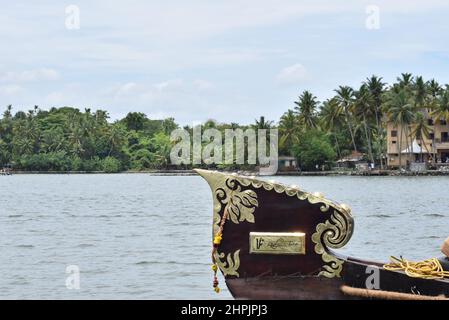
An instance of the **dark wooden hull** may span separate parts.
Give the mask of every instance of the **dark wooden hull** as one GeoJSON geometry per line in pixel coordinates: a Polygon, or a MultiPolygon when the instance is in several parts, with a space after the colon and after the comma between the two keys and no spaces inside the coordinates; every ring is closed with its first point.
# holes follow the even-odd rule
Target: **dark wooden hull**
{"type": "Polygon", "coordinates": [[[343,247],[351,238],[355,226],[349,207],[326,199],[320,194],[311,194],[301,190],[297,187],[262,181],[257,179],[202,170],[197,171],[207,180],[212,190],[214,203],[213,235],[221,233],[223,239],[213,252],[213,259],[224,276],[229,290],[236,299],[358,299],[367,297],[357,294],[357,290],[385,291],[405,294],[403,298],[419,296],[449,296],[449,280],[428,280],[412,278],[401,272],[388,271],[383,268],[383,264],[350,258],[335,254],[332,250],[343,247]],[[342,287],[355,289],[356,294],[349,295],[342,287]]]}
{"type": "MultiPolygon", "coordinates": [[[[246,300],[351,300],[366,299],[366,297],[353,296],[346,294],[341,290],[344,285],[353,288],[366,289],[366,282],[368,275],[366,271],[367,264],[346,262],[345,276],[341,278],[333,279],[309,276],[292,276],[281,277],[277,276],[253,278],[242,278],[226,279],[227,286],[234,298],[246,300]]],[[[445,280],[431,280],[411,278],[405,274],[400,272],[392,272],[380,269],[381,285],[376,290],[414,295],[418,295],[432,297],[449,297],[449,283],[445,280]]],[[[374,296],[370,299],[379,299],[374,296]]]]}
{"type": "Polygon", "coordinates": [[[340,279],[328,279],[320,277],[303,277],[297,276],[295,277],[276,277],[246,278],[242,279],[238,278],[226,280],[227,286],[234,298],[238,299],[263,300],[333,300],[352,299],[343,294],[340,288],[345,283],[340,279]]]}

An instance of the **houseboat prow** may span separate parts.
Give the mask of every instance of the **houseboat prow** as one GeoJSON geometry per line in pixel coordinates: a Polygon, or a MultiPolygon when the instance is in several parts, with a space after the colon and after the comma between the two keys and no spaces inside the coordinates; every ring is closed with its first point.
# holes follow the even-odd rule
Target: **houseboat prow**
{"type": "MultiPolygon", "coordinates": [[[[234,298],[239,299],[426,299],[449,299],[449,283],[447,271],[441,270],[432,277],[411,276],[409,272],[400,268],[400,261],[392,265],[353,258],[337,254],[332,250],[341,248],[349,242],[354,230],[354,220],[349,206],[329,200],[319,193],[309,193],[296,187],[250,177],[227,173],[197,169],[196,172],[208,182],[213,196],[213,218],[212,261],[214,270],[223,274],[227,286],[234,298]],[[373,279],[373,275],[382,280],[378,282],[373,279]]],[[[435,263],[440,269],[448,262],[443,257],[439,263],[436,259],[427,263],[435,263]]],[[[219,291],[218,277],[214,277],[214,288],[219,291]]]]}

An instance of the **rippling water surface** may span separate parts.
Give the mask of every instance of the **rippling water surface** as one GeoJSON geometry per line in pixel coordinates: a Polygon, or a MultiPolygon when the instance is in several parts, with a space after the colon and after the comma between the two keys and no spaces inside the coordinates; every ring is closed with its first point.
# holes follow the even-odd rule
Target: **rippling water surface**
{"type": "MultiPolygon", "coordinates": [[[[17,175],[0,178],[0,298],[13,299],[189,299],[230,298],[230,294],[225,290],[218,296],[211,290],[210,250],[211,234],[212,198],[207,183],[197,176],[152,176],[144,174],[121,174],[117,175],[17,175]],[[70,265],[80,266],[80,290],[66,289],[66,268],[70,265]]],[[[358,257],[386,261],[390,255],[403,255],[410,259],[422,259],[440,255],[439,246],[449,234],[449,179],[445,177],[276,177],[277,181],[298,185],[308,191],[320,191],[333,200],[349,204],[352,208],[356,223],[354,237],[341,252],[358,257]]]]}

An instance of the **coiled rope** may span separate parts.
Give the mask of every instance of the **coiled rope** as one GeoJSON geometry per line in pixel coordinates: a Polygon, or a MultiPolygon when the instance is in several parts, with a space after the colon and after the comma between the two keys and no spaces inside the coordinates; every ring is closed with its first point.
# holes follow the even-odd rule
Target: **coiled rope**
{"type": "Polygon", "coordinates": [[[437,258],[434,258],[418,262],[409,261],[403,258],[398,258],[391,256],[390,258],[391,262],[383,266],[385,270],[394,271],[404,271],[409,277],[425,279],[440,279],[449,278],[449,271],[445,271],[442,266],[440,262],[437,258]]]}
{"type": "MultiPolygon", "coordinates": [[[[391,262],[383,266],[384,270],[395,271],[404,271],[409,277],[432,280],[449,278],[449,271],[444,270],[439,260],[435,258],[429,259],[423,261],[417,262],[410,261],[402,257],[398,258],[391,256],[390,258],[391,262]]],[[[350,287],[345,285],[340,288],[344,294],[363,298],[376,299],[399,300],[449,300],[444,295],[436,296],[427,296],[415,294],[387,291],[350,287]]]]}

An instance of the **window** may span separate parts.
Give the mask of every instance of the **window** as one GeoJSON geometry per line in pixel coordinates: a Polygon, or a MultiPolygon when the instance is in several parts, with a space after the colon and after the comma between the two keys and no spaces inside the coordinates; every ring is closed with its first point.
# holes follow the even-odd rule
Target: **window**
{"type": "Polygon", "coordinates": [[[433,132],[429,134],[429,137],[432,141],[435,137],[435,136],[433,132]]]}
{"type": "Polygon", "coordinates": [[[397,131],[396,130],[392,130],[391,133],[391,137],[397,137],[397,131]]]}
{"type": "Polygon", "coordinates": [[[440,125],[446,125],[447,123],[445,119],[440,119],[440,125]]]}
{"type": "Polygon", "coordinates": [[[449,137],[448,132],[442,132],[441,135],[441,142],[449,142],[449,137]]]}
{"type": "Polygon", "coordinates": [[[392,144],[396,144],[398,142],[396,141],[392,141],[392,144]]]}
{"type": "Polygon", "coordinates": [[[433,119],[428,119],[428,125],[432,126],[433,124],[433,119]]]}

